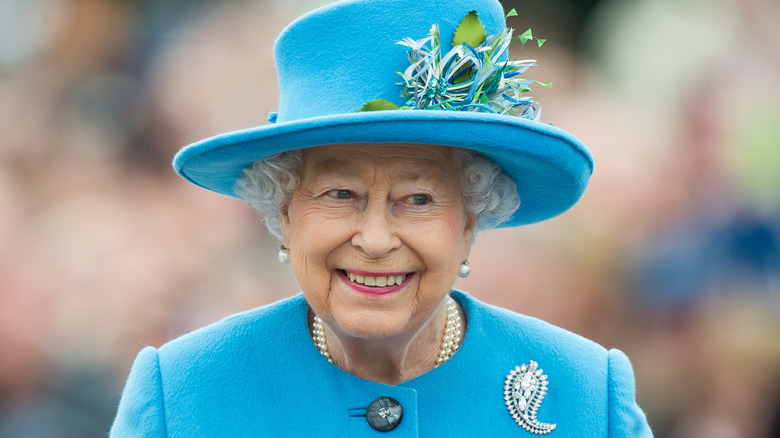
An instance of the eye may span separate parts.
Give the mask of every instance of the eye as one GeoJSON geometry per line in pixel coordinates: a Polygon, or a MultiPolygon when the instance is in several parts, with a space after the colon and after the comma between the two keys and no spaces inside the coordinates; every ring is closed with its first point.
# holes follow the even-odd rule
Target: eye
{"type": "Polygon", "coordinates": [[[337,190],[332,190],[326,193],[330,196],[337,199],[350,199],[354,197],[354,193],[349,190],[343,189],[335,189],[337,190]]]}
{"type": "Polygon", "coordinates": [[[430,196],[422,194],[415,194],[417,195],[412,195],[407,198],[410,203],[414,205],[424,205],[428,204],[431,200],[430,196]]]}

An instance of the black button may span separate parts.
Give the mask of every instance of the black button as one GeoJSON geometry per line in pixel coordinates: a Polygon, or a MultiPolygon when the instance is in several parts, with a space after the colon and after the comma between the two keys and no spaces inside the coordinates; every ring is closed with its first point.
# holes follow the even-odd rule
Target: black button
{"type": "Polygon", "coordinates": [[[366,417],[369,424],[372,428],[378,431],[383,432],[391,431],[400,424],[403,414],[403,409],[398,401],[389,397],[380,397],[372,402],[368,407],[366,413],[366,417]]]}

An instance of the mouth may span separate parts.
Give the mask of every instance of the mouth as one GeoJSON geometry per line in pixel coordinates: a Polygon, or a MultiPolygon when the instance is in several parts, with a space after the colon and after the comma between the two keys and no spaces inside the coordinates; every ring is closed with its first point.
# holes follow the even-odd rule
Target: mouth
{"type": "Polygon", "coordinates": [[[374,294],[385,294],[394,292],[401,289],[412,277],[414,273],[390,273],[382,275],[375,274],[371,275],[365,272],[352,272],[341,269],[339,272],[343,280],[352,288],[360,292],[374,294]]]}

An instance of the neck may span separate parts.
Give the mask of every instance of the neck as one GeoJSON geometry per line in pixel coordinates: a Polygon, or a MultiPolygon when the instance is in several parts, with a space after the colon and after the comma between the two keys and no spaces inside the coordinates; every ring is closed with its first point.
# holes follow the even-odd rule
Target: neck
{"type": "MultiPolygon", "coordinates": [[[[427,372],[437,366],[436,360],[440,351],[444,329],[447,319],[447,300],[444,300],[434,313],[421,328],[411,333],[400,334],[392,338],[378,339],[368,339],[356,338],[334,332],[328,326],[323,326],[326,334],[327,348],[334,364],[353,375],[375,382],[393,385],[407,381],[427,372]]],[[[456,305],[458,314],[462,317],[460,307],[456,305]]]]}

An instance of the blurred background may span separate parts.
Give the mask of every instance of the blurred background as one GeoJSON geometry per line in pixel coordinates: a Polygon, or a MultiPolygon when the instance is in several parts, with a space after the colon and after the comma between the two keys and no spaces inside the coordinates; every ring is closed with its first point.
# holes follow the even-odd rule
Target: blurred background
{"type": "MultiPolygon", "coordinates": [[[[159,344],[232,313],[275,301],[299,291],[291,272],[276,262],[277,246],[244,203],[194,187],[175,176],[169,163],[180,146],[221,132],[264,124],[278,99],[271,44],[286,23],[327,0],[0,0],[0,437],[106,437],[132,359],[143,346],[159,344]]],[[[504,7],[519,10],[509,24],[549,40],[541,50],[529,43],[523,55],[540,59],[530,77],[555,84],[533,94],[543,105],[543,120],[573,132],[593,150],[597,167],[585,196],[571,211],[546,223],[479,235],[471,257],[472,277],[455,284],[480,298],[559,325],[629,354],[635,367],[638,396],[657,437],[713,438],[780,437],[780,14],[777,0],[504,0],[504,7]]]]}

